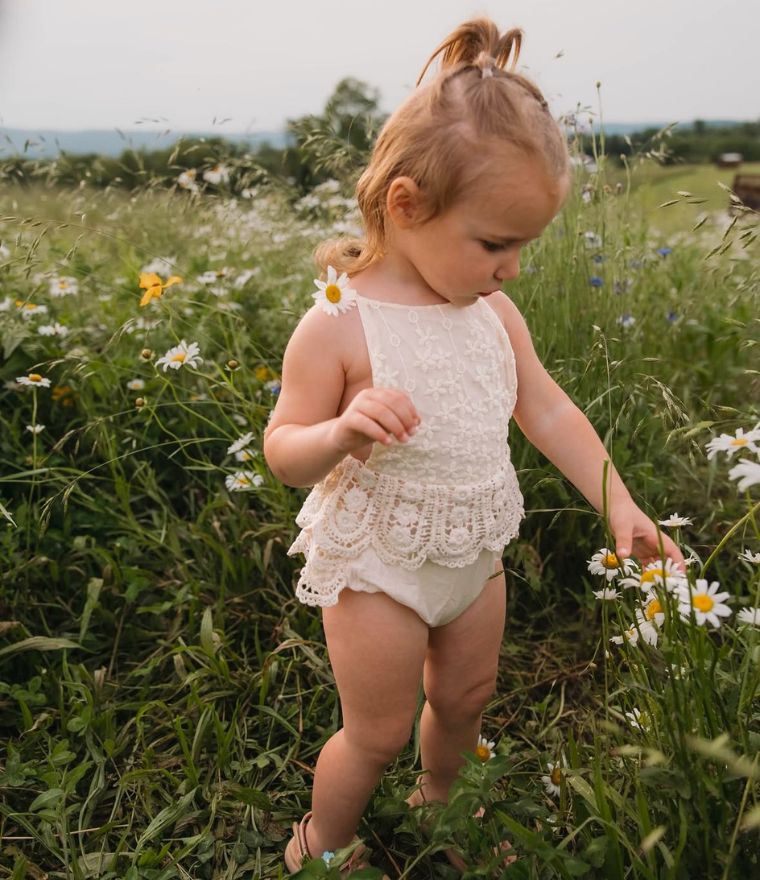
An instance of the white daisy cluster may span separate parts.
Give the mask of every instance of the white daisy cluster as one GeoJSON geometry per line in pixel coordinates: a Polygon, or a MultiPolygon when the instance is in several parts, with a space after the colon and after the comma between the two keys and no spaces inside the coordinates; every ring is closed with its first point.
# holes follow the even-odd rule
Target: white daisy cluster
{"type": "Polygon", "coordinates": [[[708,451],[708,461],[720,452],[725,452],[729,460],[736,452],[751,453],[755,456],[755,460],[748,458],[741,458],[737,464],[728,472],[729,479],[737,481],[737,487],[740,492],[747,491],[750,487],[760,484],[760,422],[754,428],[746,432],[741,428],[737,429],[734,435],[723,434],[709,441],[705,446],[708,451]]]}
{"type": "MultiPolygon", "coordinates": [[[[225,483],[229,492],[238,492],[251,491],[265,483],[263,478],[260,474],[248,469],[236,471],[226,476],[225,483]]],[[[227,455],[234,455],[237,462],[249,462],[258,456],[258,451],[251,445],[254,438],[253,432],[245,432],[227,448],[227,455]]]]}

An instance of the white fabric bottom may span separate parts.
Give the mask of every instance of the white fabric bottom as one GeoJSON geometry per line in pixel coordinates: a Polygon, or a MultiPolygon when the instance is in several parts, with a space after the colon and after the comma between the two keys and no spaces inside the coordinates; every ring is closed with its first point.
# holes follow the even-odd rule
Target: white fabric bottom
{"type": "Polygon", "coordinates": [[[383,562],[369,545],[360,555],[348,562],[346,572],[347,588],[360,592],[383,592],[399,603],[411,608],[429,627],[437,627],[449,623],[461,614],[477,599],[502,557],[502,552],[483,549],[473,563],[459,568],[452,568],[427,560],[416,570],[410,570],[383,562]]]}

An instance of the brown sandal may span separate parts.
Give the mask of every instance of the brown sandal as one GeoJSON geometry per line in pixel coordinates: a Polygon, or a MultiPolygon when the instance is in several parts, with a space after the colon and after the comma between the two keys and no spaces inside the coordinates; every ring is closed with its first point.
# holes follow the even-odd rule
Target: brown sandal
{"type": "MultiPolygon", "coordinates": [[[[312,810],[305,814],[300,822],[293,822],[293,836],[287,845],[284,854],[284,861],[289,873],[295,873],[301,869],[306,861],[315,858],[309,851],[306,839],[306,826],[312,815],[312,810]]],[[[369,852],[366,846],[355,838],[356,846],[349,857],[340,867],[340,874],[348,876],[355,871],[372,866],[367,859],[369,852]]],[[[382,880],[390,880],[384,874],[382,880]]]]}
{"type": "MultiPolygon", "coordinates": [[[[454,848],[449,848],[444,850],[444,854],[449,862],[454,868],[463,873],[470,867],[458,850],[454,848]]],[[[410,797],[405,801],[410,807],[414,807],[429,803],[420,785],[421,777],[417,777],[417,787],[410,797]]],[[[505,856],[505,864],[510,864],[516,860],[517,856],[514,855],[510,856],[505,856]]],[[[474,818],[481,818],[484,814],[484,808],[481,807],[474,815],[474,818]]],[[[504,841],[502,845],[502,849],[512,849],[508,841],[504,841]]],[[[494,850],[495,855],[498,850],[494,850]]]]}

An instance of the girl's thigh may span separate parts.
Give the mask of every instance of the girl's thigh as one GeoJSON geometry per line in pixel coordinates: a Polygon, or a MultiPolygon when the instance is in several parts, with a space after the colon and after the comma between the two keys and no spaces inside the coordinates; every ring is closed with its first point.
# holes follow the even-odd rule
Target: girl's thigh
{"type": "Polygon", "coordinates": [[[428,639],[428,627],[415,612],[381,592],[369,593],[344,589],[336,606],[322,609],[323,623],[329,655],[340,697],[345,728],[360,736],[373,734],[375,726],[383,724],[411,730],[414,720],[428,639]]]}
{"type": "Polygon", "coordinates": [[[500,575],[487,580],[477,599],[458,617],[444,625],[430,630],[428,650],[424,666],[424,687],[427,698],[432,704],[456,706],[471,699],[477,704],[480,695],[490,693],[495,686],[506,615],[506,586],[503,571],[500,575]]]}

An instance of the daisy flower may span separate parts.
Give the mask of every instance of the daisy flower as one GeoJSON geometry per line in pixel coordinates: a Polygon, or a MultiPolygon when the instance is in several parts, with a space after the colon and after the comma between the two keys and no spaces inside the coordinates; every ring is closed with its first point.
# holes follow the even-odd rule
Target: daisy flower
{"type": "Polygon", "coordinates": [[[251,491],[257,486],[263,485],[263,477],[249,470],[242,470],[226,476],[225,481],[226,486],[229,491],[251,491]]]}
{"type": "Polygon", "coordinates": [[[760,627],[760,607],[745,607],[738,612],[737,617],[738,622],[760,627]]]}
{"type": "Polygon", "coordinates": [[[179,174],[177,180],[177,184],[181,187],[193,191],[198,191],[198,186],[195,181],[195,179],[197,172],[195,168],[191,168],[184,171],[179,174]]]}
{"type": "Polygon", "coordinates": [[[229,182],[230,171],[223,164],[215,164],[212,168],[208,169],[203,172],[203,179],[208,182],[216,185],[229,182]]]}
{"type": "Polygon", "coordinates": [[[36,424],[32,425],[26,425],[26,430],[34,434],[37,434],[44,430],[45,426],[44,424],[36,424]]]}
{"type": "Polygon", "coordinates": [[[667,527],[680,527],[690,525],[692,524],[692,519],[681,516],[676,512],[669,516],[667,520],[658,521],[659,525],[667,527]]]}
{"type": "Polygon", "coordinates": [[[642,731],[648,728],[650,724],[650,718],[646,713],[642,713],[637,707],[628,712],[624,712],[625,716],[631,726],[642,731]]]}
{"type": "Polygon", "coordinates": [[[757,426],[746,433],[742,428],[737,429],[735,435],[723,434],[709,441],[706,445],[708,452],[707,456],[708,460],[712,459],[718,452],[726,452],[730,459],[735,452],[750,449],[756,453],[760,452],[760,450],[755,442],[760,441],[760,427],[757,426]]]}
{"type": "Polygon", "coordinates": [[[237,461],[248,461],[254,458],[257,454],[256,450],[249,448],[253,440],[253,432],[248,432],[242,436],[228,447],[227,454],[234,454],[237,461]]]}
{"type": "Polygon", "coordinates": [[[41,374],[31,373],[27,376],[23,377],[17,377],[16,380],[21,385],[31,386],[50,387],[50,380],[39,375],[41,374]]]}
{"type": "Polygon", "coordinates": [[[738,558],[749,562],[756,565],[760,563],[760,553],[753,554],[749,549],[750,548],[745,548],[738,558]]]}
{"type": "Polygon", "coordinates": [[[478,744],[475,750],[476,756],[484,763],[491,759],[493,757],[495,749],[495,742],[486,740],[486,738],[480,735],[478,740],[478,744]]]}
{"type": "Polygon", "coordinates": [[[655,585],[662,586],[671,591],[685,582],[685,576],[677,567],[673,559],[667,558],[664,563],[657,561],[648,564],[641,573],[635,573],[631,576],[622,580],[621,584],[626,587],[638,587],[644,591],[650,591],[655,585]]]}
{"type": "Polygon", "coordinates": [[[193,342],[188,346],[183,338],[180,344],[168,350],[163,357],[156,360],[156,366],[163,364],[163,369],[165,373],[168,368],[177,369],[184,365],[195,368],[198,364],[204,361],[199,355],[199,343],[193,342]]]}
{"type": "Polygon", "coordinates": [[[619,594],[617,590],[613,588],[606,588],[596,591],[592,591],[596,599],[601,600],[614,600],[618,598],[619,594]]]}
{"type": "Polygon", "coordinates": [[[49,292],[52,297],[61,297],[78,293],[78,283],[75,277],[67,276],[62,276],[50,279],[49,284],[49,292]]]}
{"type": "Polygon", "coordinates": [[[645,603],[642,610],[637,611],[637,618],[642,622],[648,622],[653,623],[659,626],[663,624],[664,620],[664,609],[659,599],[656,595],[649,593],[649,597],[645,603]]]}
{"type": "Polygon", "coordinates": [[[623,558],[622,564],[614,552],[606,548],[602,548],[601,550],[594,554],[588,562],[588,569],[592,574],[599,575],[605,575],[607,582],[611,581],[615,577],[621,575],[630,575],[634,570],[635,564],[631,558],[623,558]]]}
{"type": "Polygon", "coordinates": [[[150,272],[141,272],[139,279],[139,287],[145,289],[145,293],[142,296],[139,305],[141,307],[146,305],[153,299],[159,299],[166,288],[182,281],[182,278],[178,276],[170,276],[164,284],[158,274],[150,272]]]}
{"type": "Polygon", "coordinates": [[[720,627],[720,617],[730,616],[732,610],[722,602],[729,597],[729,592],[717,592],[719,588],[719,582],[713,582],[708,585],[707,579],[697,579],[695,587],[691,587],[687,584],[679,589],[679,612],[684,619],[689,619],[692,609],[698,625],[704,625],[707,621],[715,627],[720,627]]]}
{"type": "Polygon", "coordinates": [[[65,325],[61,325],[58,321],[52,324],[46,325],[40,325],[37,329],[38,335],[49,336],[57,335],[60,336],[66,336],[70,330],[65,325]]]}
{"type": "Polygon", "coordinates": [[[614,644],[620,645],[627,641],[632,645],[636,646],[639,636],[639,631],[634,624],[626,630],[624,630],[622,635],[618,636],[614,636],[609,639],[614,644]]]}
{"type": "Polygon", "coordinates": [[[739,463],[730,470],[728,475],[730,480],[738,480],[737,486],[737,490],[741,492],[746,491],[750,487],[760,483],[760,462],[754,462],[747,459],[741,459],[739,463]]]}
{"type": "Polygon", "coordinates": [[[127,382],[126,386],[128,390],[136,391],[140,390],[144,390],[145,386],[144,380],[140,378],[136,378],[127,382]]]}
{"type": "Polygon", "coordinates": [[[617,322],[621,327],[626,328],[633,326],[636,322],[635,317],[629,313],[625,313],[617,318],[617,322]]]}
{"type": "Polygon", "coordinates": [[[328,315],[337,316],[341,313],[356,305],[356,291],[348,287],[348,275],[344,272],[338,278],[336,270],[332,266],[328,266],[326,283],[314,278],[314,282],[319,289],[316,293],[312,294],[313,299],[328,315]]]}
{"type": "Polygon", "coordinates": [[[18,299],[14,302],[17,308],[25,318],[34,314],[44,314],[48,312],[47,306],[33,303],[18,299]]]}
{"type": "Polygon", "coordinates": [[[541,781],[545,786],[547,794],[555,796],[559,796],[561,791],[561,783],[563,776],[561,769],[561,765],[558,763],[548,762],[546,765],[549,775],[545,775],[541,777],[541,781]]]}

